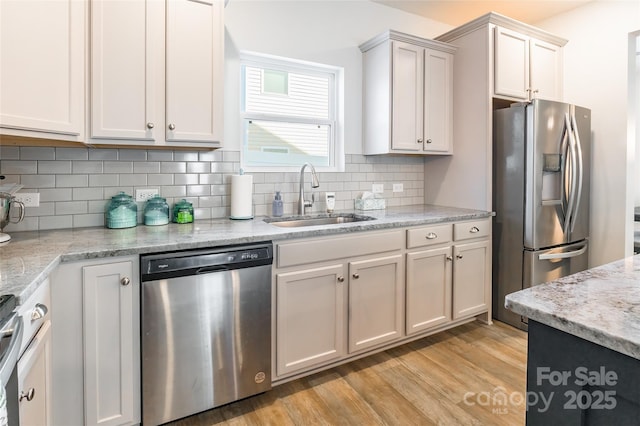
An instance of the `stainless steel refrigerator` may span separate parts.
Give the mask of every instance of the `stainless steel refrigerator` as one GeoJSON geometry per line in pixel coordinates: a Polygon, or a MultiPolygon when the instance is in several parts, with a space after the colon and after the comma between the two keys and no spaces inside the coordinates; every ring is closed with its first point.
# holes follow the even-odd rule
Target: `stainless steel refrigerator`
{"type": "Polygon", "coordinates": [[[589,235],[589,220],[591,113],[589,109],[564,103],[542,100],[534,100],[494,111],[493,188],[494,221],[493,232],[493,315],[496,319],[527,330],[527,319],[504,308],[504,299],[507,294],[584,270],[588,265],[589,235]]]}

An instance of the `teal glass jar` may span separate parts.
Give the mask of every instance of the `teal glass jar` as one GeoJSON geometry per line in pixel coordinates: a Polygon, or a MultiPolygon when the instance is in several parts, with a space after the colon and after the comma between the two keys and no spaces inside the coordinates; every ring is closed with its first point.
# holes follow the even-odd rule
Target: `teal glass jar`
{"type": "Polygon", "coordinates": [[[137,224],[137,205],[131,196],[126,194],[123,192],[119,192],[118,194],[112,197],[106,207],[105,216],[106,227],[114,229],[135,227],[137,224]]]}
{"type": "Polygon", "coordinates": [[[180,201],[175,203],[173,210],[173,214],[172,219],[174,223],[192,223],[194,219],[194,212],[192,203],[189,202],[184,199],[180,201]]]}
{"type": "Polygon", "coordinates": [[[155,196],[147,200],[143,214],[144,224],[152,226],[159,225],[165,225],[169,223],[169,207],[165,199],[156,194],[155,196]]]}

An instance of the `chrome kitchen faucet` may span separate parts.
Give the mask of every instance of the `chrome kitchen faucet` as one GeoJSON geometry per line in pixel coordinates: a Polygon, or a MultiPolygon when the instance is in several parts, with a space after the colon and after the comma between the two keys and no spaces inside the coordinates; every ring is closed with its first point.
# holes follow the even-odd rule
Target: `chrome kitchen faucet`
{"type": "Polygon", "coordinates": [[[303,215],[305,214],[305,207],[311,207],[313,204],[313,196],[311,201],[306,201],[304,198],[304,170],[308,165],[310,169],[312,174],[312,182],[311,187],[315,188],[319,187],[319,181],[315,169],[313,165],[309,163],[305,163],[301,168],[300,173],[300,177],[299,182],[300,186],[299,193],[298,210],[298,214],[303,215]]]}

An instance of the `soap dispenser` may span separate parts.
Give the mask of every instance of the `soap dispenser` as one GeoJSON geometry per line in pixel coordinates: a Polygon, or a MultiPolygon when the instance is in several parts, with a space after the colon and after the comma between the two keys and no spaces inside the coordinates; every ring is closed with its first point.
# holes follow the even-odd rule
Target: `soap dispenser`
{"type": "Polygon", "coordinates": [[[280,193],[280,191],[276,191],[276,192],[272,205],[272,216],[277,217],[279,217],[283,215],[283,202],[282,197],[280,193]]]}

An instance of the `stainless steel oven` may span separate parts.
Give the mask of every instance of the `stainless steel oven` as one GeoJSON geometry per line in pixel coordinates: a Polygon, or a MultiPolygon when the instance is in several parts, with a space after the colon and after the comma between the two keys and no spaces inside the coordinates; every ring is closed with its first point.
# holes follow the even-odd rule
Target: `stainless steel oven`
{"type": "Polygon", "coordinates": [[[14,295],[4,295],[0,297],[0,385],[4,387],[4,397],[0,396],[0,424],[19,425],[19,409],[18,390],[17,363],[22,340],[23,328],[22,317],[15,311],[16,303],[14,295]]]}
{"type": "Polygon", "coordinates": [[[272,243],[265,243],[141,256],[141,283],[142,421],[145,426],[164,423],[266,391],[271,388],[271,291],[272,243]]]}

